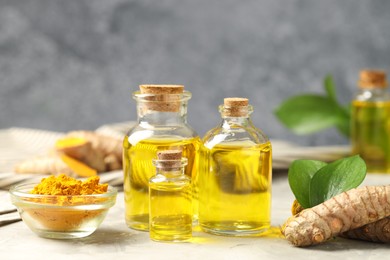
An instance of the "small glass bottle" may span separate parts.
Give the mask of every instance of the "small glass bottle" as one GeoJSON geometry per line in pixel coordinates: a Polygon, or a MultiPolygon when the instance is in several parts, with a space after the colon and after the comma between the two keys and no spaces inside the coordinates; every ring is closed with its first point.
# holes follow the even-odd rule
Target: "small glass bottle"
{"type": "Polygon", "coordinates": [[[387,90],[386,72],[376,70],[364,70],[360,72],[360,78],[358,84],[360,88],[359,92],[352,102],[351,127],[351,141],[353,154],[359,154],[365,160],[367,167],[367,171],[371,173],[390,173],[390,96],[387,90]]]}
{"type": "Polygon", "coordinates": [[[133,98],[137,101],[138,123],[132,128],[128,132],[124,139],[123,148],[124,187],[125,207],[125,218],[127,226],[134,229],[146,231],[149,229],[149,197],[148,199],[149,179],[155,174],[155,168],[151,161],[156,158],[157,151],[163,150],[180,149],[183,151],[183,157],[188,158],[188,163],[185,169],[185,174],[192,178],[193,195],[194,220],[197,219],[198,210],[197,205],[197,174],[198,160],[199,156],[198,151],[201,144],[200,138],[187,122],[187,105],[188,101],[191,97],[191,93],[184,90],[184,86],[180,85],[140,85],[140,91],[133,92],[133,98]]]}
{"type": "Polygon", "coordinates": [[[180,242],[187,241],[192,238],[192,196],[191,179],[184,174],[184,168],[187,164],[187,159],[182,157],[182,151],[178,150],[167,150],[158,152],[158,159],[153,161],[156,168],[156,175],[151,178],[149,184],[149,205],[150,209],[149,213],[150,219],[149,221],[150,225],[149,230],[151,239],[155,241],[161,241],[180,242]]]}
{"type": "Polygon", "coordinates": [[[223,121],[217,127],[209,131],[203,139],[204,146],[201,150],[199,181],[199,224],[204,231],[214,234],[232,236],[247,236],[259,234],[270,227],[272,167],[271,158],[271,144],[268,138],[261,130],[256,128],[249,117],[253,110],[246,98],[224,98],[224,105],[219,106],[223,121]]]}

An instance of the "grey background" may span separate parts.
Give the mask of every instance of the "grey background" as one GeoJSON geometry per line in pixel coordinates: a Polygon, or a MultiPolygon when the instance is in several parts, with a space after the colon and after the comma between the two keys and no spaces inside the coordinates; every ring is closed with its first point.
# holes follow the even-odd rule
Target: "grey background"
{"type": "Polygon", "coordinates": [[[283,127],[273,115],[273,111],[285,98],[305,92],[322,93],[322,78],[329,73],[334,76],[340,101],[347,104],[354,94],[359,70],[363,68],[380,68],[390,72],[390,0],[326,0],[322,1],[302,0],[261,0],[255,1],[210,0],[0,0],[0,129],[14,126],[63,131],[78,129],[94,129],[100,125],[136,119],[135,102],[130,95],[141,83],[162,83],[183,84],[194,94],[189,104],[189,122],[201,136],[220,121],[217,106],[228,96],[248,96],[255,109],[253,122],[272,138],[283,139],[306,145],[319,145],[347,143],[347,139],[341,137],[334,128],[310,136],[296,136],[283,127]]]}

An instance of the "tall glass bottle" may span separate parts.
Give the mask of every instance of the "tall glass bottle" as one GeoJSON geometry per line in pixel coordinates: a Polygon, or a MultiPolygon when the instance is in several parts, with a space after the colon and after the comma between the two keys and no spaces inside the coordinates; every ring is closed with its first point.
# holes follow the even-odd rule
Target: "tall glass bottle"
{"type": "Polygon", "coordinates": [[[158,159],[153,161],[156,168],[156,175],[151,178],[149,183],[150,227],[150,238],[155,241],[164,241],[177,242],[188,241],[192,236],[192,199],[191,180],[188,176],[184,174],[184,168],[187,164],[187,159],[182,157],[182,151],[178,150],[167,150],[158,152],[158,159]]]}
{"type": "Polygon", "coordinates": [[[366,162],[368,172],[385,173],[390,173],[390,96],[387,90],[386,72],[375,70],[364,70],[360,72],[360,78],[358,84],[360,88],[359,92],[352,102],[351,127],[351,136],[352,152],[361,156],[366,162]]]}
{"type": "Polygon", "coordinates": [[[137,102],[138,120],[138,124],[128,131],[123,143],[124,151],[123,161],[124,177],[125,217],[126,223],[130,228],[147,231],[149,228],[149,199],[148,195],[149,183],[149,179],[155,174],[156,170],[151,161],[156,158],[157,151],[166,150],[179,149],[183,151],[183,157],[188,158],[188,163],[185,169],[185,174],[192,179],[193,197],[194,219],[197,219],[198,206],[197,179],[198,151],[201,143],[200,139],[196,133],[187,122],[187,105],[188,101],[191,97],[191,93],[184,90],[184,86],[180,85],[140,85],[140,91],[133,92],[133,97],[137,102]]]}
{"type": "Polygon", "coordinates": [[[248,98],[224,98],[224,105],[219,106],[223,121],[217,127],[209,131],[203,139],[204,146],[201,150],[199,181],[199,224],[204,231],[218,235],[239,236],[255,235],[264,231],[270,227],[271,189],[272,170],[271,153],[271,143],[265,134],[254,126],[250,118],[253,108],[248,103],[248,98]]]}

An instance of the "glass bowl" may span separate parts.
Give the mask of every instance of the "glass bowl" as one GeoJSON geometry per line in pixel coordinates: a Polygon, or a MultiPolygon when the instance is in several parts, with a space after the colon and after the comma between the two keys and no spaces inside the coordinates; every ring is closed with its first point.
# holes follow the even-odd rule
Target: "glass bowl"
{"type": "Polygon", "coordinates": [[[30,229],[38,235],[42,237],[58,239],[68,239],[85,237],[91,234],[97,229],[104,219],[110,207],[114,205],[116,201],[117,190],[109,185],[107,192],[102,194],[84,195],[39,195],[29,193],[38,184],[23,184],[14,186],[10,189],[10,193],[12,202],[17,208],[22,219],[30,229]]]}

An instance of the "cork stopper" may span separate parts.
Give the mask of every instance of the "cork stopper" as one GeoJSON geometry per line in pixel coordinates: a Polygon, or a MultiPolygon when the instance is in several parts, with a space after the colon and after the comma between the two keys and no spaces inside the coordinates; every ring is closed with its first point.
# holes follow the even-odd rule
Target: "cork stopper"
{"type": "Polygon", "coordinates": [[[182,151],[180,150],[167,150],[163,151],[159,151],[157,154],[158,159],[161,160],[178,160],[180,161],[182,157],[182,151]]]}
{"type": "Polygon", "coordinates": [[[148,101],[145,104],[145,109],[150,110],[164,112],[179,112],[181,103],[180,100],[184,90],[184,85],[159,85],[147,84],[149,85],[144,84],[139,86],[141,94],[150,94],[150,96],[144,98],[148,101]]]}
{"type": "Polygon", "coordinates": [[[246,98],[234,97],[230,97],[232,98],[225,98],[224,100],[223,115],[225,116],[238,117],[247,116],[248,112],[249,100],[246,98]]]}
{"type": "Polygon", "coordinates": [[[179,94],[183,93],[184,89],[184,86],[182,85],[163,85],[147,84],[149,85],[144,84],[139,86],[142,94],[179,94]]]}
{"type": "Polygon", "coordinates": [[[157,165],[156,166],[163,169],[177,169],[181,167],[182,163],[182,151],[180,150],[163,150],[165,151],[161,151],[157,152],[157,156],[159,161],[157,165]]]}
{"type": "Polygon", "coordinates": [[[360,72],[358,84],[360,88],[370,88],[375,87],[382,88],[387,87],[387,83],[386,74],[384,71],[380,70],[364,70],[360,71],[360,72]]]}

